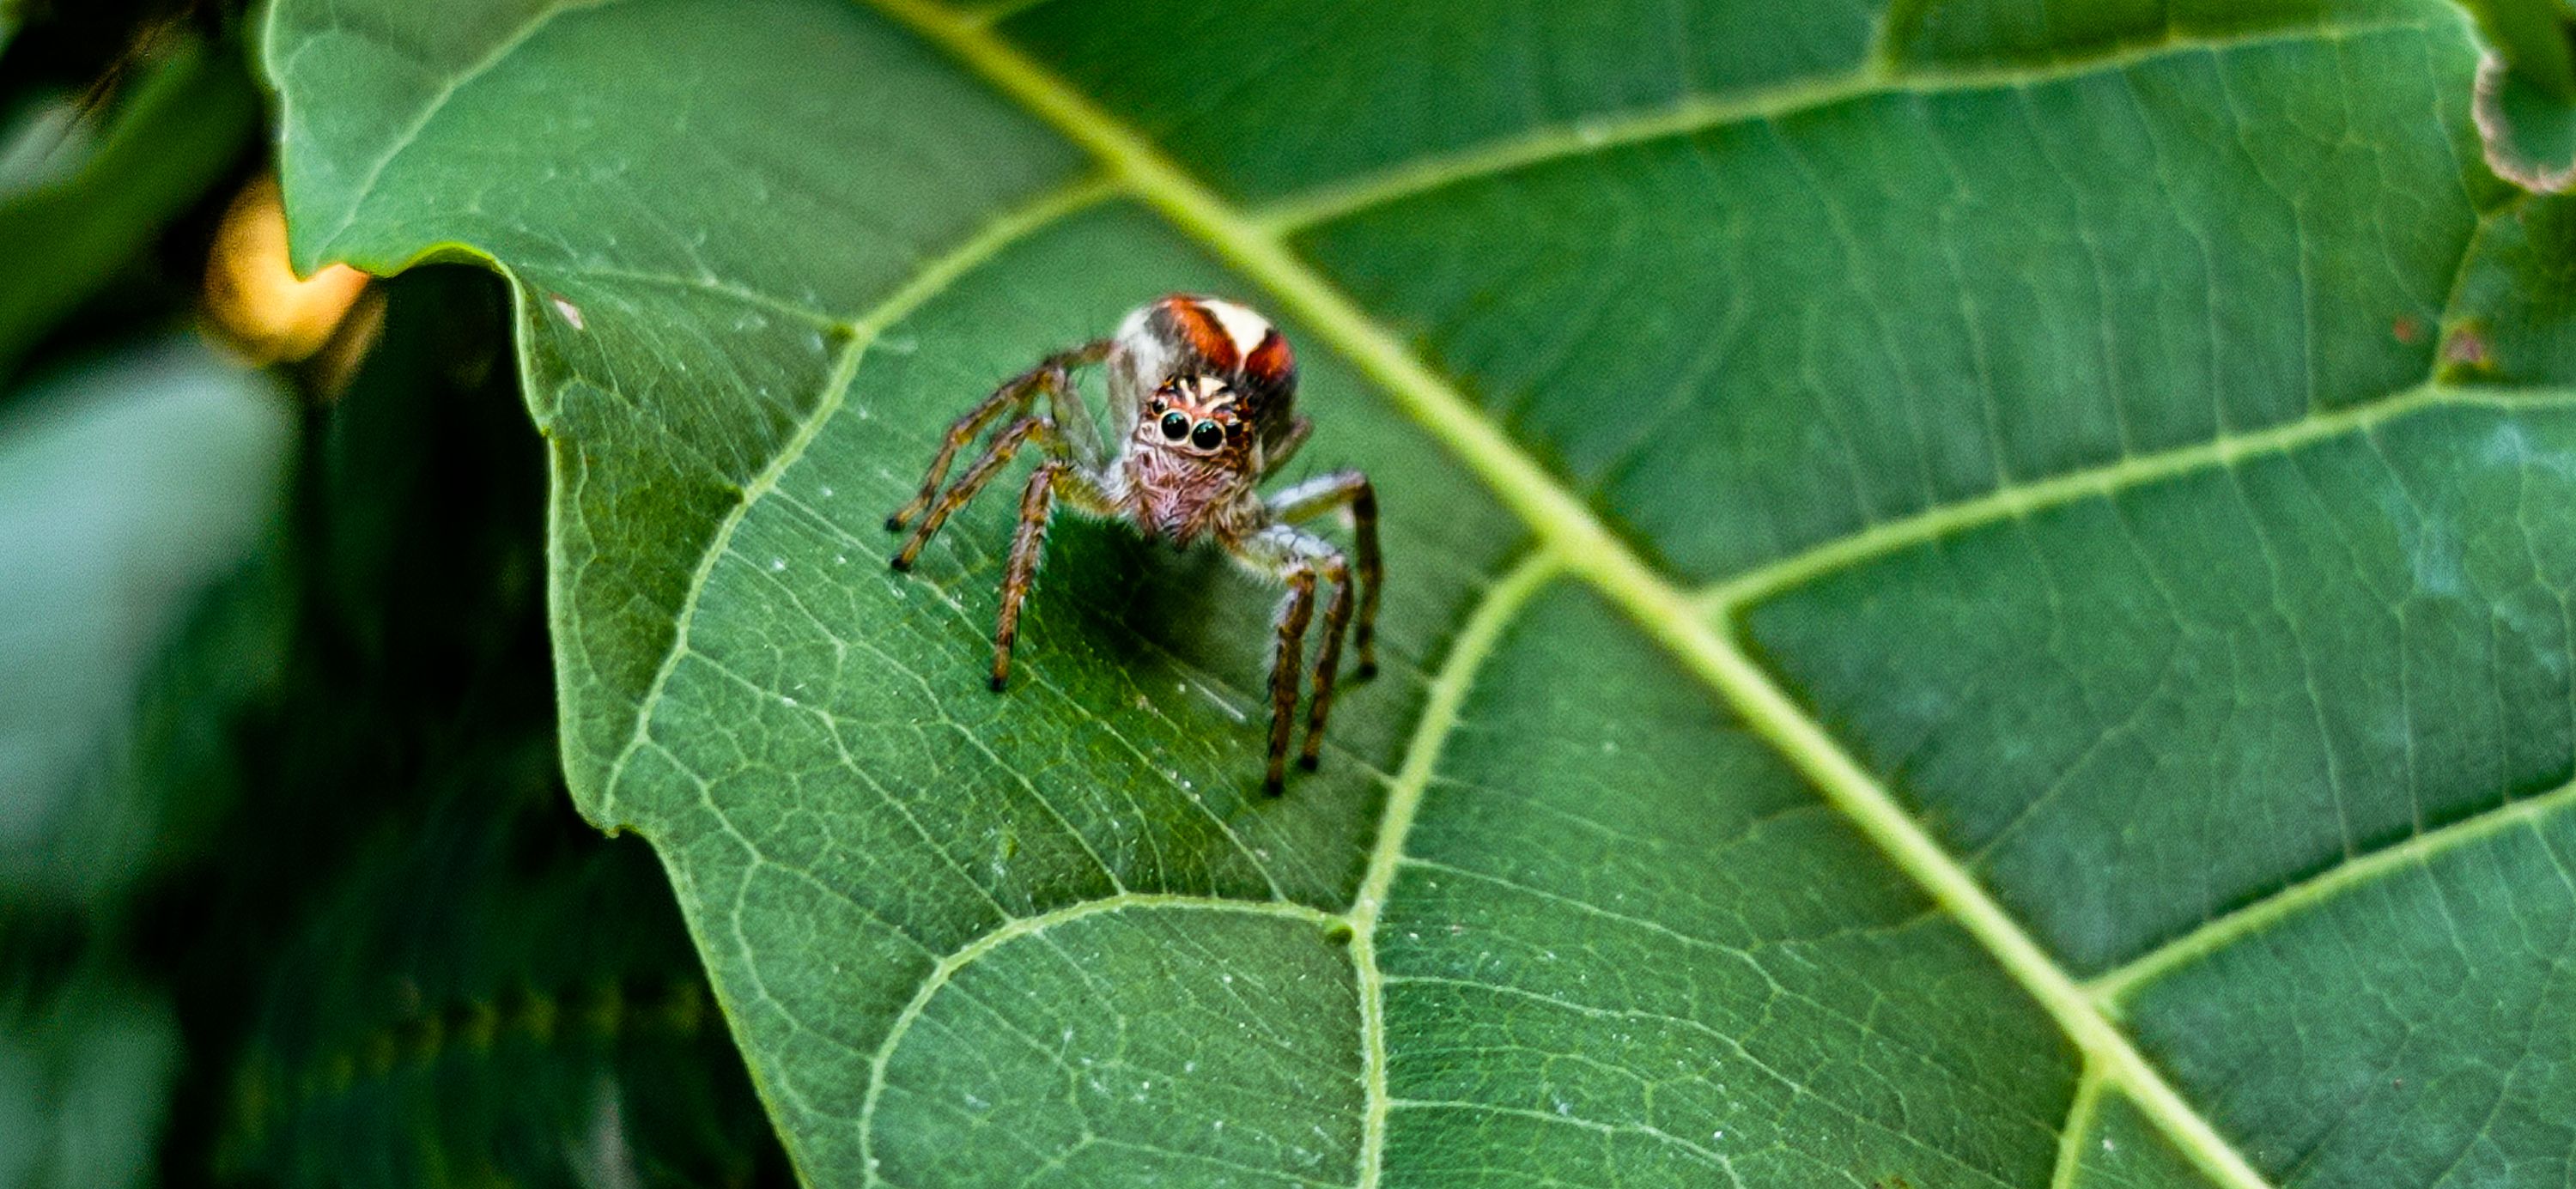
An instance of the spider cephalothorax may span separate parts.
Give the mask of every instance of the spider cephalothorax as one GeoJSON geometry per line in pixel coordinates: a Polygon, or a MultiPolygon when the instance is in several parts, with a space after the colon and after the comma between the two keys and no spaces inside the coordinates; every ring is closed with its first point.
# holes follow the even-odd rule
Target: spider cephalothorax
{"type": "Polygon", "coordinates": [[[1374,671],[1373,628],[1381,573],[1373,489],[1360,471],[1342,471],[1304,482],[1265,500],[1256,485],[1288,461],[1312,429],[1294,410],[1296,367],[1285,338],[1261,316],[1240,305],[1208,297],[1173,294],[1129,313],[1113,337],[1058,353],[1009,382],[951,426],[916,498],[887,520],[893,530],[927,511],[892,563],[907,570],[928,538],[996,474],[1022,444],[1035,440],[1047,455],[1028,480],[1005,574],[991,680],[996,691],[1005,687],[1020,606],[1032,581],[1045,528],[1057,498],[1086,513],[1127,521],[1144,534],[1183,547],[1206,535],[1244,564],[1288,587],[1276,621],[1266,788],[1279,791],[1298,691],[1302,647],[1319,580],[1332,586],[1314,676],[1302,765],[1315,767],[1331,702],[1344,632],[1354,621],[1361,677],[1374,671]],[[1109,434],[1099,433],[1072,380],[1072,369],[1105,362],[1110,400],[1109,434]],[[1296,524],[1341,507],[1352,513],[1358,556],[1356,572],[1340,549],[1296,524]],[[1015,415],[962,477],[942,494],[941,485],[957,452],[1005,412],[1015,415]],[[1027,412],[1042,393],[1051,416],[1027,412]]]}

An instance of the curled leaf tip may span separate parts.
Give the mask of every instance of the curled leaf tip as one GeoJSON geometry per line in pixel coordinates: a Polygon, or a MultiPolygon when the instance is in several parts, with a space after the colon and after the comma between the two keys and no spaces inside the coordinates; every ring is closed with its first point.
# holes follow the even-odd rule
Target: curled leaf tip
{"type": "Polygon", "coordinates": [[[2487,165],[2498,176],[2529,192],[2551,194],[2564,192],[2576,185],[2576,104],[2553,97],[2492,50],[2482,57],[2476,77],[2472,111],[2487,165]]]}

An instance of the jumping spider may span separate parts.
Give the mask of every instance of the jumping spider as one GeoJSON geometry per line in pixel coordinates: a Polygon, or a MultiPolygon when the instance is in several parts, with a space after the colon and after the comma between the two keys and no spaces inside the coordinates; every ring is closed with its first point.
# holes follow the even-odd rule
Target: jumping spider
{"type": "Polygon", "coordinates": [[[1295,413],[1296,368],[1286,340],[1264,318],[1243,306],[1210,297],[1172,294],[1128,313],[1113,337],[1059,352],[1001,387],[950,426],[916,497],[886,520],[891,532],[927,511],[892,561],[894,570],[909,570],[926,541],[1025,445],[1034,441],[1047,456],[1026,482],[1003,581],[991,676],[993,690],[1005,688],[1021,605],[1031,586],[1046,526],[1058,499],[1087,514],[1126,521],[1147,537],[1185,547],[1204,534],[1243,565],[1288,587],[1275,619],[1266,792],[1279,794],[1299,687],[1299,665],[1319,579],[1331,583],[1300,765],[1314,770],[1332,699],[1345,627],[1353,622],[1354,570],[1343,551],[1297,524],[1347,506],[1355,525],[1359,593],[1355,633],[1361,679],[1374,674],[1373,628],[1382,576],[1373,488],[1364,473],[1349,469],[1302,482],[1264,501],[1256,485],[1285,464],[1311,433],[1312,421],[1295,413]],[[1074,369],[1106,362],[1112,438],[1100,433],[1074,383],[1074,369]],[[1006,412],[1014,416],[959,480],[942,494],[939,489],[957,452],[1006,412]],[[1028,411],[1041,392],[1052,416],[1028,411]]]}

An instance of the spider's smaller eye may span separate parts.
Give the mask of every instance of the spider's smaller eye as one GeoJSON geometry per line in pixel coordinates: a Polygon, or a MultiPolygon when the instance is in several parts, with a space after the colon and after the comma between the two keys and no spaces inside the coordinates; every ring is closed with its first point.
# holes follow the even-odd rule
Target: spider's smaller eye
{"type": "Polygon", "coordinates": [[[1160,426],[1163,434],[1168,440],[1179,441],[1190,433],[1190,420],[1183,414],[1177,411],[1164,413],[1160,426]]]}
{"type": "Polygon", "coordinates": [[[1165,400],[1158,398],[1149,401],[1149,413],[1160,414],[1164,412],[1168,406],[1165,400]]]}
{"type": "Polygon", "coordinates": [[[1212,419],[1198,422],[1192,435],[1192,444],[1201,449],[1214,449],[1224,441],[1224,432],[1212,419]]]}

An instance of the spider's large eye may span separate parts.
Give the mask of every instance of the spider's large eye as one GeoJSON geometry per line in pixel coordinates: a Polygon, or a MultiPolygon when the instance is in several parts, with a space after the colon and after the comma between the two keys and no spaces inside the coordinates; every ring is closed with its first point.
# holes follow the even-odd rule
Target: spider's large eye
{"type": "Polygon", "coordinates": [[[1163,435],[1170,440],[1177,441],[1187,436],[1190,430],[1190,422],[1186,415],[1176,410],[1167,413],[1163,416],[1160,426],[1163,435]]]}
{"type": "Polygon", "coordinates": [[[1201,449],[1214,449],[1224,441],[1224,433],[1220,426],[1211,419],[1198,422],[1192,435],[1192,444],[1201,449]]]}

